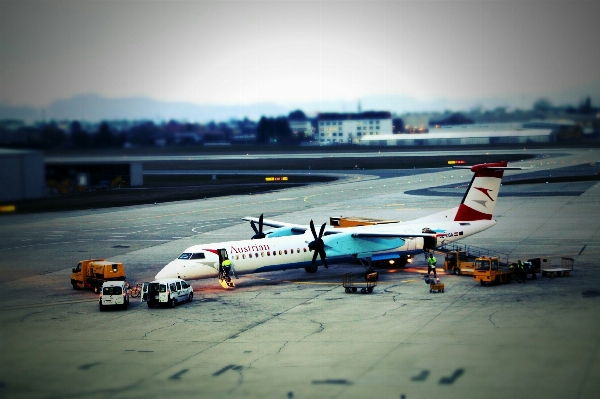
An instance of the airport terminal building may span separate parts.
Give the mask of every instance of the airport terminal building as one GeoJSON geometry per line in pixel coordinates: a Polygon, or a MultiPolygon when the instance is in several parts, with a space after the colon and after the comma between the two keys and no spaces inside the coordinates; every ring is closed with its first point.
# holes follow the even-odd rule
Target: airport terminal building
{"type": "Polygon", "coordinates": [[[485,125],[451,126],[432,129],[429,133],[397,134],[382,134],[374,136],[362,136],[358,144],[362,145],[385,146],[433,146],[456,145],[483,145],[506,144],[549,143],[557,140],[555,131],[549,128],[525,129],[522,125],[512,124],[500,124],[496,125],[485,125]]]}

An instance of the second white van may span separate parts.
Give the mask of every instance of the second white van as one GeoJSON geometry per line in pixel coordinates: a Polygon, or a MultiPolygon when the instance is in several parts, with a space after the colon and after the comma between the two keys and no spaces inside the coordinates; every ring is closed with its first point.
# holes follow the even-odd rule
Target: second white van
{"type": "Polygon", "coordinates": [[[142,302],[146,301],[149,308],[151,308],[156,305],[167,304],[171,307],[175,307],[177,303],[186,302],[191,302],[193,298],[193,288],[186,282],[183,279],[162,279],[143,283],[141,299],[142,302]]]}

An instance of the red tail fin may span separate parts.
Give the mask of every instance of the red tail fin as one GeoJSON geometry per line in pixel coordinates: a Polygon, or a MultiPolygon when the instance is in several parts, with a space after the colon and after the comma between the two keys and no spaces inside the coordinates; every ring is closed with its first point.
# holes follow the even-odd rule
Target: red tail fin
{"type": "Polygon", "coordinates": [[[455,216],[455,221],[464,221],[491,220],[492,218],[504,170],[508,169],[506,161],[497,163],[479,164],[469,168],[475,173],[455,216]]]}

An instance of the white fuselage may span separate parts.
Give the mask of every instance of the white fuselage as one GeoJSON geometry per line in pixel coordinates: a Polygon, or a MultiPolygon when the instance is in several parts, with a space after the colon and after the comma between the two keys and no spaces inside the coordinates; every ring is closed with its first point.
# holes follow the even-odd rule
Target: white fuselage
{"type": "MultiPolygon", "coordinates": [[[[187,248],[181,256],[168,264],[156,275],[156,279],[169,278],[197,279],[217,277],[219,264],[218,250],[225,249],[232,264],[233,270],[237,275],[302,268],[312,266],[313,253],[307,246],[314,239],[309,229],[303,234],[251,240],[232,241],[197,245],[187,248]]],[[[437,233],[437,245],[455,241],[487,229],[495,224],[494,220],[464,222],[419,220],[414,222],[394,223],[389,224],[326,230],[335,233],[324,236],[327,263],[331,264],[349,261],[365,251],[364,246],[360,246],[363,240],[349,239],[350,244],[328,247],[327,242],[352,233],[376,231],[380,233],[406,234],[421,233],[424,228],[431,229],[437,233]]],[[[389,240],[390,244],[389,248],[381,249],[381,240],[377,251],[372,251],[373,257],[378,256],[399,257],[403,255],[423,252],[423,237],[401,239],[389,240]]]]}

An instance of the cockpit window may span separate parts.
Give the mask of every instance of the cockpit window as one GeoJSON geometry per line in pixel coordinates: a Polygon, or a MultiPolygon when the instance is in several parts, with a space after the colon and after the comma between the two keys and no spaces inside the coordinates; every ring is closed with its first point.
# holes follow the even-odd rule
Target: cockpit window
{"type": "Polygon", "coordinates": [[[190,259],[205,259],[205,254],[203,253],[192,253],[190,259]]]}
{"type": "Polygon", "coordinates": [[[179,257],[178,259],[191,259],[189,258],[193,255],[190,253],[182,253],[179,257]]]}

